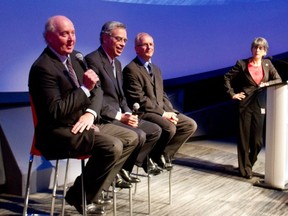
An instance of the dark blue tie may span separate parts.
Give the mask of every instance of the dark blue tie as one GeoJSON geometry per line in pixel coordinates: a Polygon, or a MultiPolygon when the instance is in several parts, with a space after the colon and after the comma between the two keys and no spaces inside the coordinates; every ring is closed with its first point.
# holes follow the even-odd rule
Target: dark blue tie
{"type": "Polygon", "coordinates": [[[151,63],[150,62],[147,66],[148,72],[152,79],[153,79],[153,72],[151,63]]]}

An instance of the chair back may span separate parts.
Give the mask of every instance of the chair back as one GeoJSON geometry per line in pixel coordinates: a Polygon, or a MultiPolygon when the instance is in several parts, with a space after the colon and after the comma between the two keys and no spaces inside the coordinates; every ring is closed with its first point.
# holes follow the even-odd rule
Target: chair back
{"type": "Polygon", "coordinates": [[[35,108],[31,95],[30,96],[30,102],[32,114],[34,129],[34,134],[32,144],[30,151],[30,154],[38,156],[42,156],[41,152],[35,147],[35,141],[36,143],[35,136],[35,128],[38,122],[36,113],[35,108]]]}

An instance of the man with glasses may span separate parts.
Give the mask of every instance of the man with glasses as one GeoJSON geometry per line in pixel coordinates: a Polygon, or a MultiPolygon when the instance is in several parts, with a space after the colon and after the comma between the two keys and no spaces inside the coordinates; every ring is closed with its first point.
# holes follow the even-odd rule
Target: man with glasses
{"type": "MultiPolygon", "coordinates": [[[[44,38],[47,45],[43,51],[31,67],[29,74],[29,93],[32,99],[38,121],[35,130],[35,146],[46,159],[52,159],[90,155],[83,171],[85,190],[86,188],[87,214],[104,215],[103,205],[107,204],[108,200],[102,200],[102,191],[108,189],[117,174],[137,144],[138,140],[137,134],[130,130],[111,124],[102,123],[100,113],[103,96],[103,91],[96,86],[99,78],[91,69],[84,71],[76,57],[79,52],[74,49],[76,42],[76,35],[74,25],[70,19],[62,15],[58,15],[49,18],[45,25],[44,38]]],[[[82,215],[81,176],[78,176],[73,184],[68,191],[65,198],[66,202],[75,207],[80,214],[82,215]]]]}
{"type": "Polygon", "coordinates": [[[126,188],[131,187],[131,183],[136,183],[141,182],[139,178],[130,175],[134,165],[141,166],[145,171],[155,175],[159,174],[162,170],[153,161],[148,158],[150,152],[160,137],[161,129],[158,125],[144,120],[139,120],[137,115],[133,115],[131,109],[127,104],[122,87],[122,67],[120,62],[117,58],[123,51],[127,42],[127,35],[126,26],[122,23],[115,21],[110,21],[103,24],[100,34],[100,40],[101,46],[96,50],[86,56],[85,58],[89,67],[96,72],[100,79],[100,84],[104,93],[104,100],[101,112],[101,116],[107,121],[135,131],[139,137],[139,144],[124,165],[118,176],[116,186],[126,188]]]}
{"type": "Polygon", "coordinates": [[[151,158],[162,168],[168,170],[172,170],[172,161],[173,157],[180,147],[193,135],[197,128],[197,123],[192,119],[176,110],[173,106],[164,89],[162,74],[161,70],[157,65],[152,63],[152,57],[154,53],[154,41],[152,36],[147,33],[138,33],[134,42],[135,51],[137,56],[123,69],[123,84],[128,104],[139,103],[141,108],[139,110],[143,112],[142,119],[155,123],[162,128],[162,133],[160,138],[150,154],[151,158]]]}

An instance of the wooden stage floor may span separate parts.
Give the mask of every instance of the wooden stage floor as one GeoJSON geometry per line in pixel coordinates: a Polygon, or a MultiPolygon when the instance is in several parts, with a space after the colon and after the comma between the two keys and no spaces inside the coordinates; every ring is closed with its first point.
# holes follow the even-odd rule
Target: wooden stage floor
{"type": "MultiPolygon", "coordinates": [[[[256,163],[253,170],[257,175],[249,180],[238,176],[237,169],[237,158],[235,141],[232,137],[223,139],[216,139],[191,141],[181,147],[174,161],[174,166],[172,174],[172,205],[168,204],[169,200],[168,189],[168,173],[162,173],[162,174],[151,178],[152,203],[150,216],[263,216],[272,216],[288,215],[288,195],[286,191],[282,190],[278,190],[254,186],[254,183],[260,180],[264,175],[265,159],[265,149],[262,150],[256,163]]],[[[147,178],[141,177],[142,182],[138,184],[136,194],[133,194],[133,216],[142,216],[147,215],[148,208],[147,203],[147,178]]],[[[4,194],[0,194],[0,215],[18,215],[22,214],[23,204],[23,198],[11,195],[4,194]]],[[[45,215],[49,214],[50,204],[50,198],[47,192],[42,192],[31,195],[28,213],[32,215],[45,215]]],[[[129,216],[128,190],[122,190],[117,193],[117,216],[129,216]]],[[[72,207],[67,205],[65,215],[77,215],[76,210],[72,207]]],[[[56,214],[60,212],[60,201],[56,201],[56,214]]],[[[107,209],[107,216],[112,216],[112,209],[107,209]]],[[[140,173],[144,171],[140,168],[140,173]]]]}

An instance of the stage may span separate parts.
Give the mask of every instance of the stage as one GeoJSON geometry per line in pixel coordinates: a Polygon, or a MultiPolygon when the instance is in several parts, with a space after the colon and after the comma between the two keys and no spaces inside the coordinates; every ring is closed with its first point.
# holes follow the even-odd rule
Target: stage
{"type": "MultiPolygon", "coordinates": [[[[174,162],[174,169],[172,173],[172,204],[169,206],[168,173],[163,173],[160,175],[152,177],[151,182],[152,199],[151,216],[241,216],[272,215],[274,216],[287,215],[288,211],[288,195],[286,191],[280,190],[270,189],[254,186],[255,183],[263,178],[265,167],[265,149],[262,150],[256,163],[253,170],[255,176],[249,180],[239,176],[237,170],[237,159],[235,137],[220,139],[204,139],[191,141],[184,145],[179,151],[174,162]]],[[[23,207],[23,198],[14,195],[0,194],[0,215],[18,215],[22,213],[23,207]]],[[[133,194],[133,215],[138,216],[146,215],[148,210],[147,199],[147,178],[143,177],[142,182],[138,184],[136,194],[133,194]]],[[[50,194],[44,191],[38,193],[32,194],[29,204],[28,213],[40,215],[49,214],[50,206],[50,194]]],[[[117,193],[117,216],[125,216],[129,215],[128,190],[122,190],[117,193]]],[[[77,215],[76,211],[72,206],[66,205],[66,215],[77,215]]],[[[55,212],[60,213],[60,202],[58,199],[55,212]]],[[[106,215],[112,216],[112,209],[108,209],[106,215]]],[[[144,172],[141,168],[139,172],[144,172]]]]}

